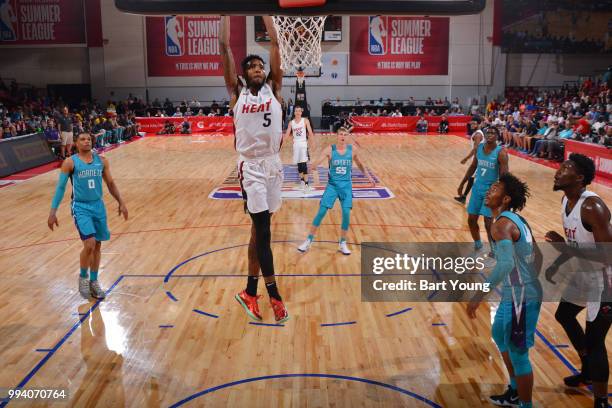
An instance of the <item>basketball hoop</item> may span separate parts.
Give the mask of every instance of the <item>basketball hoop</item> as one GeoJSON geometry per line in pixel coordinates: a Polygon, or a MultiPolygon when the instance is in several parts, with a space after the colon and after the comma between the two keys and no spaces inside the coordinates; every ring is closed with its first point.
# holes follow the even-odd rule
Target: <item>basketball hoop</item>
{"type": "Polygon", "coordinates": [[[281,57],[281,69],[284,71],[293,71],[298,72],[306,67],[310,67],[321,68],[321,40],[325,21],[327,16],[273,16],[272,18],[277,34],[281,57]]]}
{"type": "Polygon", "coordinates": [[[298,84],[301,86],[303,85],[305,76],[305,72],[303,70],[299,69],[296,72],[296,76],[298,84]]]}

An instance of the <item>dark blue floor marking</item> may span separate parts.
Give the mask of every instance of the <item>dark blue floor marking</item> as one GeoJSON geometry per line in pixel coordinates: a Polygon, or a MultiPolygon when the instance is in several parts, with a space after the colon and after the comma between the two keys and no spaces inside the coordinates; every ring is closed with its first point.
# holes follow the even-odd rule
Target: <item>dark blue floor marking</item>
{"type": "Polygon", "coordinates": [[[432,323],[432,326],[446,326],[446,323],[432,323]]]}
{"type": "MultiPolygon", "coordinates": [[[[98,308],[102,300],[97,300],[89,309],[56,344],[36,365],[21,381],[14,389],[23,389],[32,378],[46,363],[55,353],[82,324],[94,310],[98,308]]],[[[106,295],[110,294],[115,287],[120,283],[123,278],[122,274],[106,292],[106,295]]],[[[10,399],[0,404],[0,408],[5,407],[10,401],[10,399]]]]}
{"type": "Polygon", "coordinates": [[[265,323],[253,322],[249,322],[250,325],[260,326],[273,327],[284,327],[284,324],[273,324],[265,323]]]}
{"type": "Polygon", "coordinates": [[[219,318],[219,316],[214,314],[208,313],[198,309],[193,309],[193,312],[210,317],[215,318],[215,319],[219,318]]]}
{"type": "Polygon", "coordinates": [[[44,349],[40,348],[42,349],[35,349],[36,352],[50,352],[53,350],[51,349],[44,349]]]}
{"type": "Polygon", "coordinates": [[[569,345],[565,344],[557,344],[559,345],[554,345],[554,347],[558,349],[561,348],[569,348],[569,345]]]}
{"type": "Polygon", "coordinates": [[[171,405],[170,408],[176,408],[202,396],[219,390],[247,383],[273,379],[292,378],[326,378],[338,380],[344,380],[364,383],[389,389],[411,397],[431,407],[438,408],[442,408],[442,406],[418,394],[391,384],[384,383],[374,380],[363,378],[331,374],[285,374],[273,375],[249,378],[236,381],[209,388],[187,397],[171,405]]]}
{"type": "Polygon", "coordinates": [[[402,314],[411,310],[413,309],[410,307],[403,309],[399,311],[389,314],[386,315],[386,317],[393,317],[402,314]]]}
{"type": "Polygon", "coordinates": [[[348,321],[348,322],[330,323],[324,323],[319,326],[323,327],[337,326],[348,325],[352,325],[358,323],[355,321],[348,321]]]}
{"type": "Polygon", "coordinates": [[[172,301],[177,302],[178,300],[170,291],[166,291],[166,294],[172,301]]]}
{"type": "Polygon", "coordinates": [[[175,326],[173,325],[159,325],[159,328],[172,328],[175,326]]]}

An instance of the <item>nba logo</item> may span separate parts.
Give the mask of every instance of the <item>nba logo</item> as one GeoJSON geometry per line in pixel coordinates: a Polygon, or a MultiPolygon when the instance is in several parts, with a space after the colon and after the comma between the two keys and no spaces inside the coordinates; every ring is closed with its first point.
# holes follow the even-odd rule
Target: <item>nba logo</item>
{"type": "Polygon", "coordinates": [[[165,34],[166,56],[182,56],[184,53],[184,32],[183,28],[184,18],[177,16],[164,16],[165,26],[165,34]]]}
{"type": "Polygon", "coordinates": [[[17,25],[16,6],[13,1],[9,0],[0,0],[0,41],[17,41],[16,27],[17,25]]]}
{"type": "Polygon", "coordinates": [[[385,55],[387,51],[387,39],[388,37],[386,28],[387,24],[387,17],[377,16],[369,16],[368,43],[368,51],[370,55],[385,55]]]}

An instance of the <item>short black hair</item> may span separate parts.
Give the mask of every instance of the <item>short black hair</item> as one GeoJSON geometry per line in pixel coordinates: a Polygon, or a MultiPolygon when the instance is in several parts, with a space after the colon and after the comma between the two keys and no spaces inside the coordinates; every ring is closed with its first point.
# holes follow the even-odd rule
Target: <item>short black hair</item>
{"type": "Polygon", "coordinates": [[[253,54],[249,54],[242,60],[241,65],[241,66],[243,73],[246,73],[252,60],[258,60],[265,64],[265,62],[261,56],[253,54]]]}
{"type": "Polygon", "coordinates": [[[583,176],[583,184],[586,186],[590,184],[593,180],[595,176],[595,166],[594,161],[590,158],[582,154],[576,153],[570,154],[568,159],[574,163],[578,173],[583,176]]]}
{"type": "Polygon", "coordinates": [[[491,125],[487,127],[484,133],[486,134],[487,133],[492,130],[493,131],[496,133],[497,138],[501,137],[500,136],[500,132],[498,128],[492,125],[491,125]]]}
{"type": "Polygon", "coordinates": [[[506,173],[499,177],[499,182],[503,184],[505,193],[507,195],[511,198],[509,209],[513,211],[521,211],[525,207],[527,199],[530,195],[529,188],[527,184],[519,179],[511,173],[506,173]]]}

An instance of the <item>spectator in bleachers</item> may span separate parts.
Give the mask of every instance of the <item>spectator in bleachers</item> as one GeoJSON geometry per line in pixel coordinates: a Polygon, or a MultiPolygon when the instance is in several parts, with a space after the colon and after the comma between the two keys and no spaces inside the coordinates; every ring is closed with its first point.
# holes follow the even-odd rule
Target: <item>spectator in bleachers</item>
{"type": "Polygon", "coordinates": [[[449,132],[449,122],[446,115],[443,115],[438,128],[438,133],[445,134],[449,132]]]}
{"type": "Polygon", "coordinates": [[[393,117],[401,117],[403,116],[399,108],[395,110],[391,115],[393,117]]]}
{"type": "Polygon", "coordinates": [[[427,132],[428,128],[428,123],[424,116],[422,114],[417,122],[416,131],[419,133],[423,133],[427,132]]]}
{"type": "Polygon", "coordinates": [[[182,123],[181,126],[181,134],[191,134],[191,125],[187,118],[185,118],[182,123]]]}
{"type": "Polygon", "coordinates": [[[201,117],[205,116],[203,112],[203,109],[199,109],[196,115],[196,116],[201,117]]]}
{"type": "Polygon", "coordinates": [[[44,130],[45,139],[56,156],[60,156],[61,144],[60,136],[58,130],[54,126],[53,120],[49,119],[46,126],[44,130]]]}
{"type": "Polygon", "coordinates": [[[156,134],[161,135],[170,134],[174,134],[176,131],[174,124],[169,120],[166,120],[166,121],[163,128],[156,134]]]}

